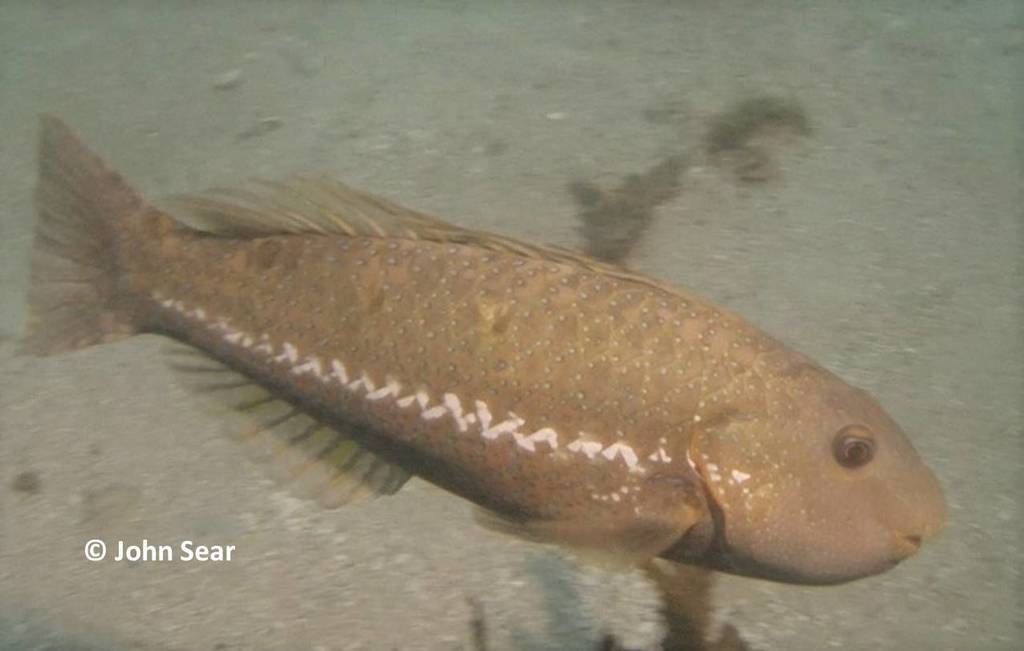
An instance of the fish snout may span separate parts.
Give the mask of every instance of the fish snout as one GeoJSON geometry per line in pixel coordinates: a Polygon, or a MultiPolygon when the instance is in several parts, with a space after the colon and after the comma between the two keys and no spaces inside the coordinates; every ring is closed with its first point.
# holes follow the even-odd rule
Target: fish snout
{"type": "Polygon", "coordinates": [[[925,542],[936,538],[944,528],[946,519],[946,503],[942,488],[934,474],[929,473],[928,480],[921,503],[917,531],[912,534],[919,536],[921,542],[925,542]]]}
{"type": "Polygon", "coordinates": [[[946,513],[946,505],[942,489],[937,479],[929,472],[919,489],[897,534],[896,548],[901,559],[911,556],[918,551],[923,544],[937,537],[945,527],[946,513]]]}

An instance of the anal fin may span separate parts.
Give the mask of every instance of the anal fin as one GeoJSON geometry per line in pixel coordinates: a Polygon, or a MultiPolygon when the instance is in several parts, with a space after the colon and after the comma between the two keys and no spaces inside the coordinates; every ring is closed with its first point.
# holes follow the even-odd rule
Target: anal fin
{"type": "Polygon", "coordinates": [[[245,423],[232,431],[232,437],[244,445],[254,459],[268,464],[274,477],[299,496],[314,499],[325,508],[333,508],[357,501],[397,492],[410,478],[410,473],[367,450],[357,440],[357,429],[344,429],[317,419],[292,402],[277,395],[253,379],[192,347],[175,343],[166,348],[169,363],[185,386],[216,412],[240,415],[245,423]]]}

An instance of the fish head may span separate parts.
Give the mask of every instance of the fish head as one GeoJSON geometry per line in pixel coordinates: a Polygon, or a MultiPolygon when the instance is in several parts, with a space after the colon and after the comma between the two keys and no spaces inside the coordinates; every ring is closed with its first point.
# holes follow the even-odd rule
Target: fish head
{"type": "Polygon", "coordinates": [[[726,572],[790,583],[807,584],[840,583],[883,572],[916,552],[923,542],[937,535],[944,525],[945,505],[939,482],[919,456],[902,430],[870,395],[801,357],[774,373],[766,384],[774,388],[744,405],[740,400],[697,425],[689,451],[689,462],[704,480],[715,527],[714,539],[701,563],[726,572]]]}

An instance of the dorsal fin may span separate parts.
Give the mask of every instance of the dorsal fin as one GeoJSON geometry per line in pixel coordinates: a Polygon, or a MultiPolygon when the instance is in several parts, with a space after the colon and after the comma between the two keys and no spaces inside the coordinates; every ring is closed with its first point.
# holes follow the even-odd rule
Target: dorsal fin
{"type": "Polygon", "coordinates": [[[316,233],[355,236],[421,238],[432,239],[442,237],[444,233],[461,230],[431,216],[408,209],[380,197],[351,188],[340,182],[326,178],[294,177],[284,181],[257,180],[245,188],[214,188],[200,194],[174,197],[171,201],[199,220],[194,225],[205,232],[233,237],[254,237],[286,233],[316,233]]]}
{"type": "Polygon", "coordinates": [[[398,238],[467,245],[571,265],[674,292],[676,291],[649,278],[557,246],[532,244],[496,234],[459,227],[432,216],[405,207],[375,195],[354,189],[336,180],[320,177],[294,177],[284,181],[256,181],[244,189],[216,188],[197,195],[185,195],[172,198],[173,207],[180,208],[189,224],[205,232],[226,237],[259,237],[272,235],[310,233],[365,237],[398,238]]]}

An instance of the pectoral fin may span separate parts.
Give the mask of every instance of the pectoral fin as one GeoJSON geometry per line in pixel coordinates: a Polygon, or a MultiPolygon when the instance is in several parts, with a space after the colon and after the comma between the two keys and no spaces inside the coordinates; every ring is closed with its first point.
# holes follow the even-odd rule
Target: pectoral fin
{"type": "Polygon", "coordinates": [[[533,542],[564,546],[591,560],[616,563],[638,564],[654,558],[677,543],[704,516],[703,501],[693,481],[688,478],[670,478],[656,476],[645,482],[635,506],[605,509],[603,503],[595,503],[594,512],[567,519],[520,519],[482,510],[477,511],[477,522],[486,528],[533,542]]]}
{"type": "Polygon", "coordinates": [[[233,431],[231,436],[243,444],[255,460],[267,462],[277,480],[286,485],[298,496],[312,498],[325,507],[333,508],[359,500],[396,493],[410,477],[410,473],[370,452],[358,443],[358,433],[352,425],[342,430],[338,425],[324,423],[250,378],[188,346],[174,344],[165,348],[171,366],[189,389],[202,398],[202,403],[218,412],[228,412],[242,416],[243,424],[233,431]]]}

